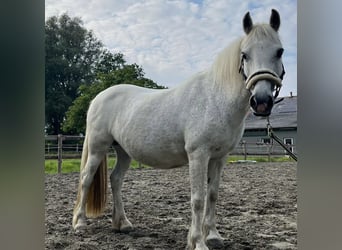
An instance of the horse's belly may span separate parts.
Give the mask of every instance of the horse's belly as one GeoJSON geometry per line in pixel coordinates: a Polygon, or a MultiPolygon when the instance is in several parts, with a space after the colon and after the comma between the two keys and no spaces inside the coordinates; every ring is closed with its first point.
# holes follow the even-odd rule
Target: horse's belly
{"type": "Polygon", "coordinates": [[[158,156],[144,155],[140,155],[137,157],[132,157],[136,160],[141,163],[152,167],[164,169],[167,169],[180,167],[186,165],[188,161],[186,155],[182,155],[176,154],[178,155],[166,154],[162,154],[158,156]]]}
{"type": "Polygon", "coordinates": [[[143,147],[131,148],[127,152],[132,158],[141,163],[152,167],[164,169],[174,168],[183,166],[188,163],[187,155],[184,148],[179,148],[175,149],[170,147],[162,148],[154,146],[144,145],[143,147]]]}

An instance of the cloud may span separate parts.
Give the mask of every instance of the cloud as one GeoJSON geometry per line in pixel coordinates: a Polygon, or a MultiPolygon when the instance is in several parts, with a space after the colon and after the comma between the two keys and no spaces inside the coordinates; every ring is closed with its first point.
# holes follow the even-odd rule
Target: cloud
{"type": "Polygon", "coordinates": [[[296,56],[296,35],[297,31],[296,18],[296,1],[284,0],[248,1],[234,0],[228,1],[224,0],[182,1],[178,0],[170,1],[147,0],[143,1],[131,0],[126,1],[112,0],[93,0],[85,2],[80,0],[64,0],[56,1],[46,0],[46,16],[57,15],[67,11],[68,15],[81,17],[86,27],[94,31],[95,35],[113,52],[122,52],[129,63],[135,62],[143,67],[147,77],[160,84],[172,87],[184,81],[197,72],[205,69],[211,65],[217,53],[227,46],[231,41],[243,35],[242,26],[242,17],[246,12],[250,11],[254,22],[268,22],[272,7],[278,9],[281,15],[282,22],[280,30],[281,37],[285,48],[284,61],[287,71],[284,86],[288,86],[284,95],[288,95],[289,89],[296,94],[296,69],[297,65],[296,56]]]}

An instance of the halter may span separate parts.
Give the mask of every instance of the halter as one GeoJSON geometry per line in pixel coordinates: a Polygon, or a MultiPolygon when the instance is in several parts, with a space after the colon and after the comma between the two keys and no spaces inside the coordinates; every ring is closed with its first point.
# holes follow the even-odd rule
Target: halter
{"type": "Polygon", "coordinates": [[[285,75],[285,71],[282,63],[282,73],[279,77],[274,71],[267,69],[262,69],[255,72],[248,77],[246,75],[244,71],[243,57],[242,59],[241,57],[241,63],[239,69],[239,73],[241,73],[245,81],[246,85],[246,89],[250,91],[256,85],[258,81],[263,80],[268,80],[275,84],[275,92],[274,98],[275,100],[278,96],[282,85],[283,76],[285,75]]]}

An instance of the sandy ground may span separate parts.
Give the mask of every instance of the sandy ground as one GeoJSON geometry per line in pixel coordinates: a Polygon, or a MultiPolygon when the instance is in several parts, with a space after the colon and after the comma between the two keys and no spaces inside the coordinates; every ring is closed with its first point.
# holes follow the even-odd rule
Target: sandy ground
{"type": "MultiPolygon", "coordinates": [[[[185,249],[188,230],[190,223],[190,193],[188,167],[170,170],[141,169],[128,171],[124,181],[123,194],[127,216],[134,225],[135,230],[127,234],[114,232],[111,228],[112,197],[109,192],[107,208],[104,215],[95,219],[88,219],[88,226],[85,232],[79,233],[74,232],[71,225],[73,205],[75,200],[79,173],[52,175],[46,175],[45,180],[45,224],[46,228],[45,249],[109,249],[152,250],[185,249]]],[[[225,239],[223,247],[216,249],[297,249],[297,196],[296,173],[297,163],[284,163],[228,164],[223,171],[217,208],[217,228],[225,239]]]]}

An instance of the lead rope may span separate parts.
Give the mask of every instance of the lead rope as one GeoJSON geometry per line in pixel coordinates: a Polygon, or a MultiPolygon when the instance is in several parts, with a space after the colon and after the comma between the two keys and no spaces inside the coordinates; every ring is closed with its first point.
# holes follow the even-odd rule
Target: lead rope
{"type": "Polygon", "coordinates": [[[271,124],[270,126],[269,116],[267,116],[267,133],[269,137],[273,139],[281,145],[296,162],[297,160],[297,156],[283,143],[281,139],[274,134],[273,130],[271,124]]]}

